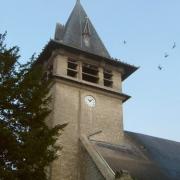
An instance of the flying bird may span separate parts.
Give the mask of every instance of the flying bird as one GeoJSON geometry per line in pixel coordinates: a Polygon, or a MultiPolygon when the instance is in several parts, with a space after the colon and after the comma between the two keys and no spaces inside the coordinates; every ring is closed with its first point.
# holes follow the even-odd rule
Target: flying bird
{"type": "Polygon", "coordinates": [[[163,67],[159,65],[158,68],[160,70],[164,69],[163,68],[163,67]]]}
{"type": "Polygon", "coordinates": [[[175,49],[176,47],[176,43],[175,41],[172,47],[172,49],[175,49]]]}
{"type": "Polygon", "coordinates": [[[164,56],[165,58],[169,57],[169,54],[165,53],[164,56]]]}
{"type": "Polygon", "coordinates": [[[128,43],[127,42],[125,39],[123,42],[124,45],[128,43]]]}

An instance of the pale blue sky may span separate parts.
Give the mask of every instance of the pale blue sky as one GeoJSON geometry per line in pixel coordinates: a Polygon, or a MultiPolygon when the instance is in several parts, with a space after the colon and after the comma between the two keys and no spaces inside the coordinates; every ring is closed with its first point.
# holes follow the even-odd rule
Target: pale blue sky
{"type": "MultiPolygon", "coordinates": [[[[180,141],[180,73],[179,69],[180,65],[180,25],[179,21],[180,13],[180,0],[153,0],[149,1],[145,0],[82,0],[81,2],[100,36],[110,53],[112,57],[120,58],[121,60],[141,67],[137,72],[136,72],[123,83],[123,91],[133,97],[124,104],[124,127],[128,130],[165,138],[180,141]],[[163,67],[163,71],[159,71],[157,67],[160,63],[163,67]],[[172,50],[172,45],[175,40],[177,47],[172,50]],[[165,51],[171,56],[164,58],[165,51]],[[124,40],[128,41],[126,45],[121,42],[124,40]]],[[[53,39],[56,22],[65,23],[75,3],[75,0],[32,0],[28,1],[20,0],[15,1],[9,0],[0,0],[1,9],[0,14],[0,32],[8,31],[8,39],[7,41],[9,45],[18,45],[21,49],[22,60],[26,61],[35,51],[38,55],[51,37],[53,39]]]]}

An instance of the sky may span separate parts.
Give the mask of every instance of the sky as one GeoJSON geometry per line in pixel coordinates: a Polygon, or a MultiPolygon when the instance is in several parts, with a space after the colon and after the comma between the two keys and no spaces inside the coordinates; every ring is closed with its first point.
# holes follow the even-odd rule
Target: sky
{"type": "MultiPolygon", "coordinates": [[[[179,69],[180,65],[180,25],[179,21],[180,13],[180,0],[150,0],[152,1],[143,0],[80,0],[83,6],[101,38],[112,57],[116,58],[133,65],[140,67],[136,72],[123,82],[123,92],[133,97],[124,104],[123,108],[124,112],[124,128],[127,130],[168,139],[180,142],[180,73],[179,69]],[[171,49],[175,41],[176,48],[171,49]],[[159,65],[162,66],[162,70],[157,69],[159,65]],[[167,58],[164,57],[165,53],[169,55],[167,58]],[[123,44],[124,39],[127,43],[123,44]]],[[[75,0],[32,0],[28,1],[20,0],[16,1],[8,0],[0,0],[1,7],[0,16],[0,34],[7,30],[7,42],[8,46],[17,45],[21,48],[21,60],[25,62],[35,53],[38,55],[50,39],[54,37],[55,26],[57,22],[65,24],[75,3],[75,0]]]]}

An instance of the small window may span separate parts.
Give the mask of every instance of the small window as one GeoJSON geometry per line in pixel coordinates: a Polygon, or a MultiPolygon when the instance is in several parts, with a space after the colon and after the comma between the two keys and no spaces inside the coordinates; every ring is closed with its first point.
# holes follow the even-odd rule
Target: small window
{"type": "Polygon", "coordinates": [[[77,78],[77,68],[78,66],[77,61],[73,60],[74,59],[69,59],[68,62],[67,75],[72,77],[77,78]]]}
{"type": "Polygon", "coordinates": [[[48,79],[52,78],[53,76],[53,65],[50,65],[48,68],[48,79]]]}
{"type": "Polygon", "coordinates": [[[42,79],[42,81],[48,81],[48,72],[46,70],[43,74],[42,79]]]}
{"type": "Polygon", "coordinates": [[[111,70],[106,70],[105,68],[104,73],[104,86],[108,87],[112,87],[113,83],[112,78],[113,75],[111,70]]]}
{"type": "Polygon", "coordinates": [[[86,81],[94,83],[98,83],[99,81],[98,72],[99,74],[98,67],[93,65],[87,64],[83,64],[82,69],[82,79],[86,81]]]}
{"type": "Polygon", "coordinates": [[[47,69],[44,73],[42,79],[43,81],[47,81],[53,77],[53,65],[49,65],[47,68],[47,69]]]}

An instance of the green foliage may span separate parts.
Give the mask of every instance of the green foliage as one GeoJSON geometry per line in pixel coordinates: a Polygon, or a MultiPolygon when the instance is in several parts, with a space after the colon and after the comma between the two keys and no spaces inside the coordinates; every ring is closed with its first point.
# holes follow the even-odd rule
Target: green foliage
{"type": "Polygon", "coordinates": [[[46,124],[45,120],[46,120],[51,111],[48,106],[50,99],[49,93],[50,81],[42,81],[43,77],[43,67],[35,61],[33,56],[27,64],[21,64],[18,62],[19,58],[19,48],[17,47],[7,48],[5,41],[6,33],[4,34],[0,34],[0,180],[25,180],[23,179],[32,180],[30,179],[46,180],[46,168],[56,157],[56,152],[61,148],[56,145],[56,141],[60,131],[65,127],[63,126],[57,126],[53,128],[49,128],[46,124]]]}

